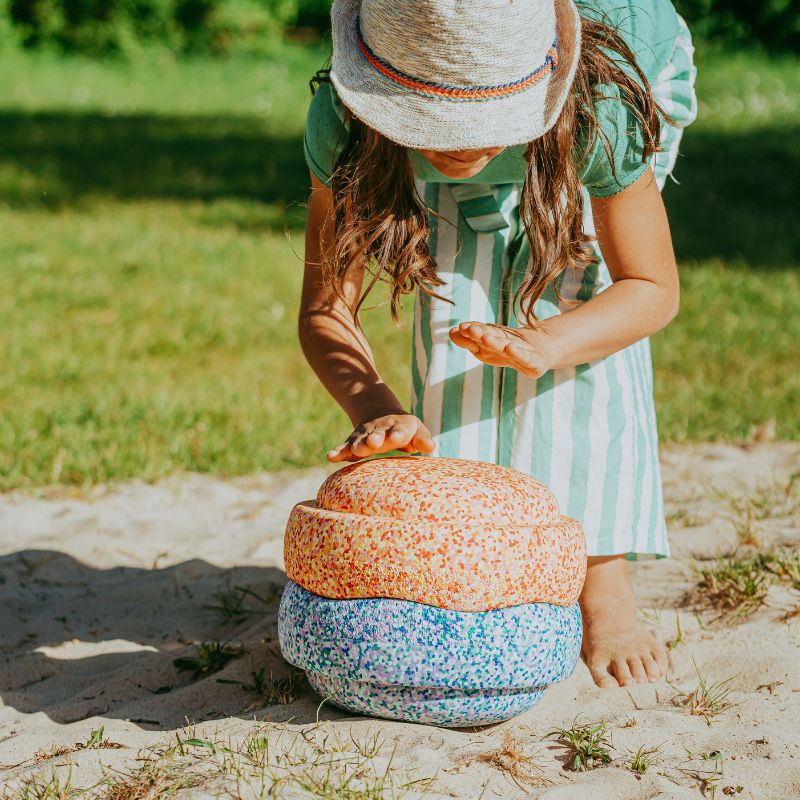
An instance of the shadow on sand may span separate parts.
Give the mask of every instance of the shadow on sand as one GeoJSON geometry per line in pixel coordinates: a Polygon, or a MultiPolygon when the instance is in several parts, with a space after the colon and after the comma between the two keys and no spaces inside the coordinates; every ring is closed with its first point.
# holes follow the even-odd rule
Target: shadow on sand
{"type": "Polygon", "coordinates": [[[303,723],[349,716],[327,705],[317,714],[321,699],[301,680],[298,698],[287,704],[265,705],[256,702],[256,696],[237,685],[218,680],[252,683],[252,673],[263,668],[275,681],[288,676],[292,668],[281,658],[277,638],[278,596],[287,576],[276,568],[240,567],[223,569],[198,559],[167,567],[94,569],[63,553],[49,550],[28,550],[0,557],[0,600],[3,610],[0,634],[3,667],[0,671],[0,695],[4,704],[26,714],[41,712],[60,724],[96,717],[127,719],[146,729],[172,730],[188,723],[229,717],[303,723]],[[220,671],[194,680],[189,672],[179,672],[172,663],[176,657],[196,655],[198,642],[224,642],[241,653],[220,671]],[[254,592],[245,596],[246,613],[241,623],[220,613],[219,591],[244,586],[254,592]]]}

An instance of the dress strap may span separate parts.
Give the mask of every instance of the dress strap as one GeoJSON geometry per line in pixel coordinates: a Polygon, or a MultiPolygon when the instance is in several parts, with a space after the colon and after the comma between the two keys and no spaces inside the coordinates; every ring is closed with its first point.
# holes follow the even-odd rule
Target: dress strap
{"type": "Polygon", "coordinates": [[[501,211],[495,186],[491,184],[453,183],[449,185],[455,200],[468,225],[476,232],[490,232],[505,229],[510,227],[501,211]]]}

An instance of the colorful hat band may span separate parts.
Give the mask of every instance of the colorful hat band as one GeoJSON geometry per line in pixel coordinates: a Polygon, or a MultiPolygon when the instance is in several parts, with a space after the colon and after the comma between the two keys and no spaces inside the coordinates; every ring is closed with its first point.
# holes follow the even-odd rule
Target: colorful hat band
{"type": "Polygon", "coordinates": [[[544,63],[526,76],[516,81],[497,85],[456,86],[434,82],[412,76],[397,69],[374,53],[366,43],[360,30],[360,18],[356,16],[356,34],[359,51],[368,63],[385,78],[399,85],[421,94],[451,100],[484,100],[507,96],[522,91],[539,82],[545,77],[555,71],[558,61],[557,38],[553,43],[546,56],[544,63]]]}

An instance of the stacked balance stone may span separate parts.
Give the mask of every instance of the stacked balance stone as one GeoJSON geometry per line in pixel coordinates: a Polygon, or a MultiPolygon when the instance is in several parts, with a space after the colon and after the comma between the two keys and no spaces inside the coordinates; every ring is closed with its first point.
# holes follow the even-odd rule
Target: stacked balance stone
{"type": "Polygon", "coordinates": [[[479,725],[504,720],[535,706],[549,684],[565,679],[573,672],[581,646],[581,618],[577,601],[586,572],[585,541],[581,524],[561,515],[553,493],[532,478],[509,468],[471,460],[425,457],[404,457],[369,460],[338,470],[323,483],[315,501],[299,503],[291,513],[285,536],[285,564],[289,581],[281,599],[278,636],[285,659],[306,671],[311,686],[330,702],[353,711],[381,717],[453,727],[479,725]]]}

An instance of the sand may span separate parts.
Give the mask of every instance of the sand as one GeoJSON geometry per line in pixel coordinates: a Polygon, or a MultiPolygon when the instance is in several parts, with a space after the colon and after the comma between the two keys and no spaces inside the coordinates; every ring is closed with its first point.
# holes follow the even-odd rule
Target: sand
{"type": "Polygon", "coordinates": [[[277,595],[283,582],[282,529],[292,503],[313,496],[325,470],[224,480],[197,474],[178,474],[153,486],[137,482],[95,488],[86,496],[56,488],[0,495],[0,796],[13,797],[315,797],[346,798],[411,797],[588,799],[735,797],[765,800],[800,797],[800,615],[783,619],[800,601],[785,584],[771,587],[767,606],[736,624],[714,621],[716,612],[697,612],[685,604],[685,595],[696,583],[691,561],[732,551],[739,536],[767,546],[800,542],[800,486],[788,487],[791,475],[800,471],[800,445],[767,443],[744,447],[724,444],[664,448],[662,455],[674,558],[636,563],[632,568],[645,622],[671,647],[669,682],[611,690],[595,689],[582,663],[569,681],[550,689],[537,709],[506,723],[480,730],[448,730],[356,717],[323,704],[300,680],[281,683],[284,703],[243,688],[261,668],[277,682],[289,675],[276,642],[277,595]],[[588,772],[570,771],[565,748],[548,733],[575,723],[606,723],[612,761],[588,772]],[[709,684],[727,681],[729,707],[707,721],[680,705],[679,690],[693,691],[700,676],[709,684]],[[237,656],[212,675],[176,671],[172,660],[193,655],[201,641],[221,641],[237,656]],[[655,762],[640,776],[629,768],[638,748],[658,748],[655,762]],[[237,597],[237,587],[248,587],[241,613],[220,613],[220,592],[237,597]]]}

